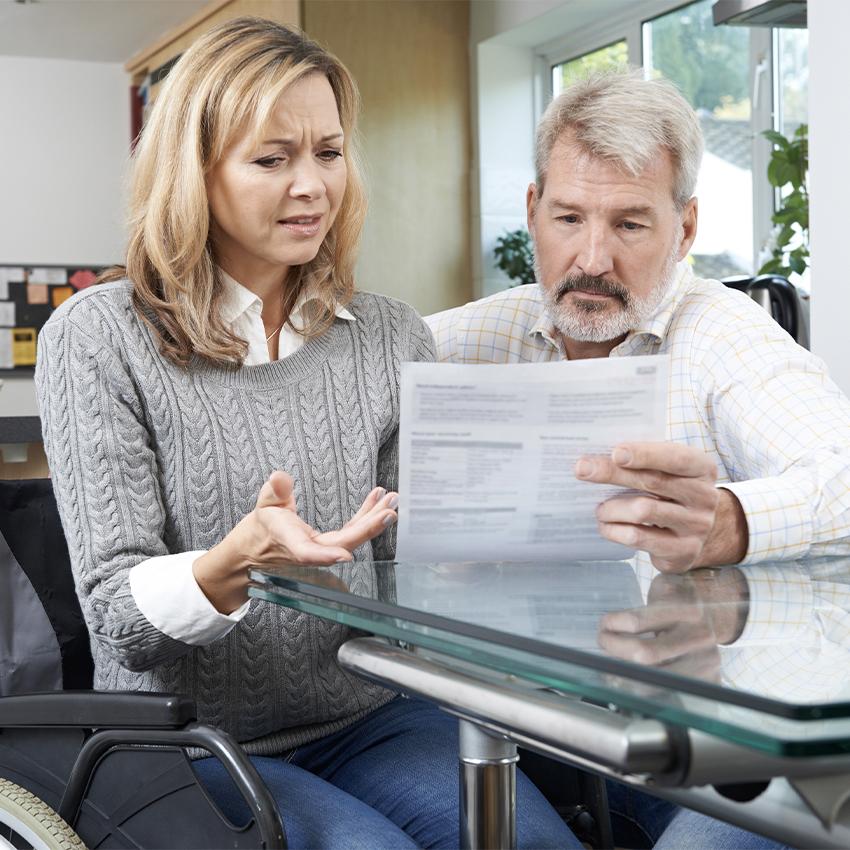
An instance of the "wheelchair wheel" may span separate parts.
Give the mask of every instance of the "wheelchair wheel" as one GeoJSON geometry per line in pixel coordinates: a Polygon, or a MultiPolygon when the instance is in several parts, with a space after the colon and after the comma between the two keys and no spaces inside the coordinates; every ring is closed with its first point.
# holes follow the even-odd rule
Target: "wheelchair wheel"
{"type": "Polygon", "coordinates": [[[85,845],[71,827],[48,805],[33,794],[8,780],[0,778],[0,848],[32,848],[32,850],[86,850],[85,845]]]}

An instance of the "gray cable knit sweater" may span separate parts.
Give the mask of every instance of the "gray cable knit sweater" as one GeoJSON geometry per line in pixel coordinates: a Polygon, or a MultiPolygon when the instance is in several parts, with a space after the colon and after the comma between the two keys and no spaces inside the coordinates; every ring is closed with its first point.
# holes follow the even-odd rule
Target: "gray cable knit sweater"
{"type": "MultiPolygon", "coordinates": [[[[351,517],[373,486],[396,487],[399,368],[404,360],[433,360],[433,340],[426,325],[407,304],[362,292],[348,306],[357,322],[336,321],[330,330],[284,360],[230,371],[198,361],[184,371],[159,355],[156,339],[132,307],[130,283],[120,282],[90,288],[59,307],[39,335],[36,381],[46,450],[83,612],[92,637],[96,688],[180,692],[195,698],[201,719],[231,732],[253,754],[275,754],[341,728],[391,698],[389,692],[355,678],[338,667],[335,651],[349,635],[348,628],[258,600],[227,636],[205,647],[193,647],[162,634],[141,614],[130,592],[128,573],[134,565],[152,556],[213,547],[251,510],[264,479],[277,467],[293,475],[299,515],[321,532],[337,528],[351,517]]],[[[394,535],[389,532],[355,552],[357,561],[393,557],[394,535]]],[[[373,571],[357,570],[352,580],[366,582],[373,571]]]]}

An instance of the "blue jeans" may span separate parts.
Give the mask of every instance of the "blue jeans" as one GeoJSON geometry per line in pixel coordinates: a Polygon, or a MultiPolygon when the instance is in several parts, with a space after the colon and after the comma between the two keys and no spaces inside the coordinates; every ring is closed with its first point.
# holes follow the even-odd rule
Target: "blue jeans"
{"type": "MultiPolygon", "coordinates": [[[[425,701],[397,698],[346,729],[300,747],[278,758],[254,757],[250,758],[278,803],[290,848],[332,848],[336,850],[371,850],[407,848],[459,848],[458,783],[458,721],[425,701]]],[[[517,770],[517,839],[519,848],[582,848],[578,841],[534,785],[517,770]]],[[[248,822],[250,812],[217,759],[209,758],[193,762],[194,770],[220,809],[236,826],[248,822]]]]}
{"type": "Polygon", "coordinates": [[[653,848],[657,850],[748,850],[787,850],[784,846],[770,839],[688,809],[680,808],[674,804],[638,790],[622,783],[605,780],[615,845],[632,848],[653,848]]]}

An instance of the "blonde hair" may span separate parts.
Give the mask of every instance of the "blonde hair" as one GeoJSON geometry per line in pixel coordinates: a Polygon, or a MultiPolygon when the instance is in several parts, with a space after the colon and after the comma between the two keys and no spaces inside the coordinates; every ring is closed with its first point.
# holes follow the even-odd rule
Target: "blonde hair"
{"type": "Polygon", "coordinates": [[[550,103],[540,121],[536,132],[535,163],[538,198],[542,193],[552,147],[563,134],[569,133],[588,154],[612,162],[633,176],[641,173],[660,149],[667,150],[672,157],[674,169],[673,200],[682,209],[694,194],[704,145],[702,132],[697,116],[675,85],[664,79],[644,79],[641,70],[620,69],[592,74],[571,85],[550,103]]]}
{"type": "Polygon", "coordinates": [[[131,178],[129,233],[126,266],[111,269],[101,279],[113,280],[126,275],[132,281],[134,306],[159,337],[161,353],[176,364],[186,365],[194,355],[220,365],[242,365],[248,343],[233,334],[218,315],[223,291],[210,238],[210,218],[205,177],[238,133],[250,128],[260,134],[280,97],[289,86],[313,72],[327,77],[335,97],[346,142],[344,149],[348,180],[338,213],[314,260],[290,269],[284,292],[285,315],[289,315],[300,293],[308,286],[325,306],[301,331],[308,338],[321,334],[333,323],[335,303],[349,303],[354,291],[354,267],[366,204],[354,139],[359,97],[355,82],[341,62],[298,30],[259,18],[244,17],[231,20],[204,35],[188,49],[169,73],[137,145],[131,178]]]}

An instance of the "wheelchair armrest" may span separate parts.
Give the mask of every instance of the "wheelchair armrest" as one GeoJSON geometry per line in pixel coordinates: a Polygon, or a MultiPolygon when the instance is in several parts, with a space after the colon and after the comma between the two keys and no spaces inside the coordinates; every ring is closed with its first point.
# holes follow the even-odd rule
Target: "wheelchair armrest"
{"type": "Polygon", "coordinates": [[[179,728],[198,718],[194,701],[182,695],[118,691],[58,691],[10,696],[0,698],[0,727],[70,727],[93,728],[179,728]]]}

